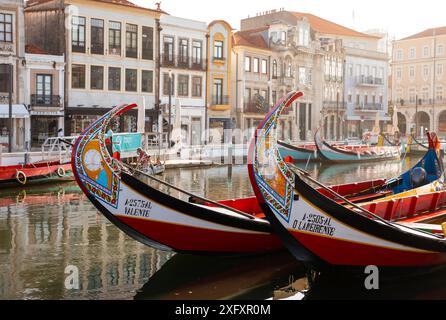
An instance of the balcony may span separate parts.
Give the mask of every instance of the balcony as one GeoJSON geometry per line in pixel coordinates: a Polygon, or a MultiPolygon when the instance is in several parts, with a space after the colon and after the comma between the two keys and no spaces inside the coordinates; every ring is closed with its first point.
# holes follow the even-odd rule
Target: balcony
{"type": "Polygon", "coordinates": [[[212,96],[211,103],[212,106],[225,106],[230,104],[229,99],[230,101],[230,97],[228,96],[214,96],[216,95],[212,96]]]}
{"type": "Polygon", "coordinates": [[[279,80],[279,84],[284,86],[293,87],[294,87],[294,78],[292,77],[281,77],[279,80]]]}
{"type": "Polygon", "coordinates": [[[384,80],[381,78],[377,78],[370,76],[367,77],[363,76],[358,76],[357,79],[356,83],[359,85],[366,86],[380,86],[384,85],[384,80]]]}
{"type": "Polygon", "coordinates": [[[35,107],[55,108],[60,109],[61,107],[61,97],[59,96],[51,95],[41,95],[33,94],[35,95],[31,95],[31,107],[35,107]]]}
{"type": "Polygon", "coordinates": [[[383,105],[380,103],[369,103],[365,104],[356,105],[354,110],[358,111],[369,112],[384,111],[383,105]]]}
{"type": "Polygon", "coordinates": [[[206,71],[207,59],[198,59],[193,57],[181,56],[178,55],[171,57],[167,55],[161,55],[161,67],[170,68],[186,69],[191,70],[202,71],[206,71]]]}
{"type": "MultiPolygon", "coordinates": [[[[446,105],[446,99],[418,99],[418,106],[433,106],[434,104],[439,106],[442,105],[446,105]]],[[[415,99],[406,101],[407,100],[402,99],[396,102],[395,101],[395,105],[404,106],[416,106],[417,104],[416,100],[415,99]]]]}
{"type": "Polygon", "coordinates": [[[262,106],[254,102],[245,102],[244,105],[244,112],[247,113],[262,114],[266,114],[267,112],[262,106]]]}
{"type": "Polygon", "coordinates": [[[324,101],[323,104],[323,108],[328,111],[337,111],[337,110],[341,111],[345,111],[347,108],[347,103],[343,103],[342,101],[324,101]]]}

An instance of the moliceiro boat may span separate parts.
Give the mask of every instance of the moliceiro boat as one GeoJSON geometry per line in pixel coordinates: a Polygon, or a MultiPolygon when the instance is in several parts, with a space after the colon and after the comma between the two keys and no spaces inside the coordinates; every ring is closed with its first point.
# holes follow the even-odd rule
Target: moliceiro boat
{"type": "MultiPolygon", "coordinates": [[[[165,182],[154,176],[131,167],[112,157],[109,153],[105,136],[111,120],[136,107],[136,105],[128,105],[115,108],[91,125],[79,138],[73,150],[72,166],[75,177],[79,185],[88,198],[103,215],[125,233],[146,245],[159,249],[184,253],[226,255],[259,254],[283,249],[281,241],[276,237],[258,202],[256,197],[241,199],[218,201],[212,201],[190,193],[165,182]]],[[[404,191],[411,190],[413,185],[400,183],[404,180],[404,175],[399,178],[388,180],[382,179],[330,187],[349,201],[360,203],[393,195],[395,186],[400,185],[404,191]]],[[[433,158],[429,157],[420,165],[430,172],[423,183],[437,179],[437,175],[428,169],[436,166],[433,158]]],[[[330,196],[325,190],[321,188],[317,191],[330,196]]]]}
{"type": "MultiPolygon", "coordinates": [[[[260,125],[250,149],[249,169],[251,182],[261,207],[276,233],[294,256],[299,260],[315,268],[336,267],[361,267],[372,265],[383,267],[416,268],[442,265],[446,263],[446,227],[440,223],[446,220],[446,191],[442,182],[438,181],[408,193],[402,193],[360,204],[356,204],[310,177],[306,172],[284,162],[279,153],[277,146],[276,127],[281,113],[303,94],[298,92],[291,92],[280,105],[273,109],[260,125]],[[327,193],[319,192],[320,187],[327,193]]],[[[435,149],[438,156],[438,138],[430,134],[430,149],[435,149]]]]}
{"type": "Polygon", "coordinates": [[[381,147],[367,146],[360,146],[353,148],[346,146],[339,146],[341,145],[334,146],[321,139],[319,130],[315,136],[315,143],[320,157],[322,161],[337,163],[348,163],[369,162],[373,161],[396,160],[401,159],[403,146],[385,146],[381,147]]]}
{"type": "Polygon", "coordinates": [[[309,145],[295,146],[282,141],[278,141],[278,145],[280,153],[283,158],[290,157],[295,162],[319,161],[318,152],[316,145],[309,145]]]}

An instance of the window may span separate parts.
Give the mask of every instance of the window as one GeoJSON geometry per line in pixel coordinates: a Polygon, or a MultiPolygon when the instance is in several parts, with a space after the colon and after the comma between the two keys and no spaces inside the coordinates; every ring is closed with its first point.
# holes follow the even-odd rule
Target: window
{"type": "Polygon", "coordinates": [[[10,66],[7,64],[0,64],[0,92],[5,93],[9,91],[9,82],[10,84],[9,74],[10,66]]]}
{"type": "Polygon", "coordinates": [[[86,23],[86,19],[83,17],[73,16],[72,19],[72,51],[74,52],[85,53],[85,41],[86,23]]]}
{"type": "Polygon", "coordinates": [[[142,28],[142,59],[147,60],[153,60],[153,28],[144,26],[142,28]]]}
{"type": "Polygon", "coordinates": [[[277,79],[278,75],[277,62],[275,59],[273,62],[273,75],[272,75],[274,79],[277,79]]]}
{"type": "Polygon", "coordinates": [[[141,81],[141,91],[147,93],[152,93],[153,91],[153,71],[142,70],[141,81]]]}
{"type": "Polygon", "coordinates": [[[429,67],[428,65],[424,65],[423,70],[423,75],[426,77],[430,76],[429,75],[429,67]]]}
{"type": "Polygon", "coordinates": [[[79,65],[73,64],[72,67],[72,88],[77,89],[85,89],[85,65],[79,65]]]}
{"type": "Polygon", "coordinates": [[[281,34],[281,41],[285,44],[286,44],[287,36],[287,35],[286,31],[282,31],[281,34]]]}
{"type": "Polygon", "coordinates": [[[13,30],[12,15],[10,14],[6,14],[0,13],[0,41],[3,42],[13,42],[13,30]]]}
{"type": "MultiPolygon", "coordinates": [[[[168,73],[164,73],[163,76],[163,95],[169,96],[169,75],[168,73]]],[[[170,91],[171,95],[174,95],[174,90],[175,76],[173,73],[172,75],[170,91]]]]}
{"type": "Polygon", "coordinates": [[[442,101],[443,99],[443,86],[438,86],[436,89],[436,98],[438,101],[442,101]]]}
{"type": "Polygon", "coordinates": [[[41,105],[51,105],[52,101],[52,82],[53,84],[52,78],[53,80],[52,75],[44,74],[38,74],[36,77],[36,91],[37,97],[36,102],[41,105]]]}
{"type": "Polygon", "coordinates": [[[352,103],[353,102],[353,98],[352,93],[353,92],[349,91],[347,101],[348,99],[348,103],[352,103]]]}
{"type": "Polygon", "coordinates": [[[360,105],[360,99],[361,101],[360,97],[360,94],[356,94],[356,104],[359,105],[360,105]]]}
{"type": "Polygon", "coordinates": [[[138,26],[136,25],[130,24],[126,24],[126,57],[133,58],[137,58],[137,53],[138,49],[137,45],[138,33],[138,26]]]}
{"type": "Polygon", "coordinates": [[[261,96],[266,100],[264,101],[268,101],[268,92],[267,90],[263,90],[261,92],[261,96]]]}
{"type": "Polygon", "coordinates": [[[100,66],[91,66],[90,75],[90,88],[93,90],[103,90],[104,88],[103,83],[104,71],[104,67],[100,66]]]}
{"type": "Polygon", "coordinates": [[[253,72],[255,73],[259,73],[259,60],[258,58],[254,58],[253,61],[253,72]]]}
{"type": "Polygon", "coordinates": [[[179,75],[178,78],[178,96],[182,96],[185,97],[189,96],[189,76],[187,75],[179,75]]]}
{"type": "Polygon", "coordinates": [[[409,54],[409,58],[411,59],[415,59],[416,57],[416,48],[412,47],[413,48],[410,48],[409,54]]]}
{"type": "Polygon", "coordinates": [[[429,57],[429,48],[428,46],[424,46],[423,49],[423,57],[429,57]]]}
{"type": "Polygon", "coordinates": [[[437,55],[439,56],[443,56],[444,54],[444,46],[442,45],[438,45],[437,50],[437,55]]]}
{"type": "Polygon", "coordinates": [[[108,89],[111,91],[120,91],[121,89],[121,70],[120,68],[110,67],[109,69],[108,80],[109,78],[108,85],[108,89]]]}
{"type": "Polygon", "coordinates": [[[223,79],[214,79],[213,85],[214,99],[214,105],[223,105],[223,79]]]}
{"type": "Polygon", "coordinates": [[[403,51],[402,49],[398,49],[396,52],[396,60],[399,61],[403,60],[403,51]]]}
{"type": "Polygon", "coordinates": [[[423,87],[422,92],[422,99],[425,101],[429,100],[429,87],[423,87]]]}
{"type": "Polygon", "coordinates": [[[91,53],[94,54],[98,54],[103,55],[104,53],[104,21],[100,19],[91,19],[91,53]]]}
{"type": "Polygon", "coordinates": [[[443,64],[438,64],[437,67],[437,75],[439,76],[443,75],[443,64]]]}
{"type": "Polygon", "coordinates": [[[396,76],[397,80],[402,80],[402,70],[401,68],[397,68],[396,71],[396,76]]]}
{"type": "Polygon", "coordinates": [[[192,44],[192,63],[195,65],[202,65],[202,42],[200,41],[193,41],[192,44]]]}
{"type": "Polygon", "coordinates": [[[411,88],[410,90],[409,88],[409,99],[410,103],[415,103],[416,99],[416,93],[415,89],[411,88]]]}
{"type": "Polygon", "coordinates": [[[292,76],[292,64],[291,59],[287,59],[286,64],[286,71],[285,75],[287,78],[291,78],[292,76]]]}
{"type": "Polygon", "coordinates": [[[268,64],[267,60],[263,59],[262,58],[261,69],[261,73],[264,74],[268,74],[268,64]]]}
{"type": "Polygon", "coordinates": [[[223,58],[223,41],[215,41],[214,44],[214,59],[217,59],[222,60],[223,58]]]}
{"type": "Polygon", "coordinates": [[[251,57],[247,57],[249,56],[245,57],[245,72],[251,72],[251,57]]]}
{"type": "Polygon", "coordinates": [[[410,79],[414,79],[415,77],[415,68],[414,66],[410,66],[409,69],[409,75],[410,79]]]}
{"type": "Polygon", "coordinates": [[[244,97],[245,103],[251,103],[251,89],[249,88],[245,88],[244,97]]]}
{"type": "Polygon", "coordinates": [[[359,77],[361,76],[361,72],[362,68],[361,65],[356,65],[356,76],[359,77]]]}
{"type": "Polygon", "coordinates": [[[125,83],[126,91],[131,92],[136,92],[137,90],[137,70],[135,69],[126,69],[126,81],[125,83]]]}
{"type": "Polygon", "coordinates": [[[166,37],[168,36],[164,37],[164,52],[163,61],[166,63],[173,63],[174,61],[174,39],[171,37],[166,37]]]}
{"type": "Polygon", "coordinates": [[[277,102],[277,93],[276,91],[272,91],[272,103],[275,105],[277,102]]]}
{"type": "Polygon", "coordinates": [[[195,97],[202,97],[202,77],[201,77],[196,76],[192,77],[192,96],[195,97]]]}
{"type": "Polygon", "coordinates": [[[299,84],[305,84],[306,82],[306,69],[303,67],[299,67],[299,84]]]}
{"type": "Polygon", "coordinates": [[[184,66],[188,64],[188,60],[189,52],[188,54],[189,48],[189,43],[187,39],[180,39],[179,42],[179,63],[184,66]]]}
{"type": "Polygon", "coordinates": [[[112,55],[121,55],[121,23],[117,22],[110,21],[109,24],[109,54],[112,55]]]}

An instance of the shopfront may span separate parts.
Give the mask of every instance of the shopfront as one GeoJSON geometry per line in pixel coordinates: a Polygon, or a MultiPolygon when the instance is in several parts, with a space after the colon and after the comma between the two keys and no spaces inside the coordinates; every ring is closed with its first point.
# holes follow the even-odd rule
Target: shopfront
{"type": "MultiPolygon", "coordinates": [[[[57,137],[59,129],[63,129],[63,112],[41,112],[31,111],[31,148],[40,148],[47,138],[57,137]]],[[[66,134],[63,132],[64,136],[66,134]]]]}
{"type": "MultiPolygon", "coordinates": [[[[112,109],[98,108],[68,108],[66,113],[65,122],[65,126],[66,134],[64,135],[76,136],[81,134],[94,122],[111,110],[112,109]]],[[[128,112],[124,115],[116,119],[112,123],[112,128],[113,132],[122,132],[128,133],[137,132],[137,110],[133,110],[128,112]]]]}
{"type": "MultiPolygon", "coordinates": [[[[28,146],[28,140],[27,133],[29,129],[29,120],[30,116],[28,111],[25,105],[12,105],[12,111],[11,115],[12,121],[12,145],[11,147],[12,151],[24,151],[28,146]]],[[[3,152],[7,152],[9,147],[9,105],[0,105],[0,144],[3,152]]]]}

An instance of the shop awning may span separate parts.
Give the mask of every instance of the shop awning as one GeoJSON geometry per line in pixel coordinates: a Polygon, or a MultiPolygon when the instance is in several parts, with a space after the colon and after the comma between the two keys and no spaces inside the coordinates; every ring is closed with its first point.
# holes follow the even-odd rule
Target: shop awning
{"type": "MultiPolygon", "coordinates": [[[[16,105],[12,105],[12,118],[21,119],[30,117],[30,115],[25,105],[24,105],[14,104],[16,105]]],[[[5,119],[5,118],[9,118],[9,105],[1,104],[0,107],[0,118],[5,119]]]]}

